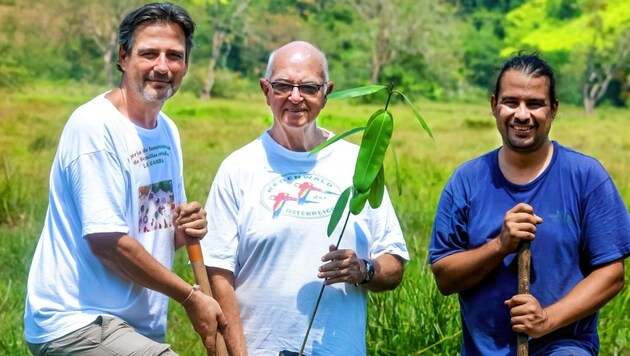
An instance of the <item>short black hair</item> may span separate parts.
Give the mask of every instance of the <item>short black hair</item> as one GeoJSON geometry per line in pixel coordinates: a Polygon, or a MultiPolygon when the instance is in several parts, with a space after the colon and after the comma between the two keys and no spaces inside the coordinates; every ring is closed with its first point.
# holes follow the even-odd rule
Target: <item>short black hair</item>
{"type": "MultiPolygon", "coordinates": [[[[186,60],[188,61],[193,45],[193,37],[196,25],[186,10],[179,6],[171,3],[166,2],[164,3],[151,3],[144,5],[128,14],[122,21],[119,27],[118,38],[118,43],[126,53],[130,53],[133,46],[135,32],[139,26],[147,22],[154,23],[170,22],[179,25],[184,32],[185,42],[186,60]]],[[[116,67],[121,71],[119,62],[116,67]]]]}
{"type": "Polygon", "coordinates": [[[554,71],[550,65],[537,53],[526,54],[519,52],[506,62],[497,77],[494,93],[495,98],[498,98],[500,90],[500,82],[505,72],[511,70],[517,70],[534,77],[548,77],[549,94],[550,102],[553,103],[557,101],[556,94],[556,83],[554,71]]]}

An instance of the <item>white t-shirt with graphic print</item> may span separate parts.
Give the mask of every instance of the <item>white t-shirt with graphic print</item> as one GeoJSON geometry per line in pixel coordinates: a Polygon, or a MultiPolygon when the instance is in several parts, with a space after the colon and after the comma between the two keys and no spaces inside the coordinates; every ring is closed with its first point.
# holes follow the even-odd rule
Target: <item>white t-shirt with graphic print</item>
{"type": "MultiPolygon", "coordinates": [[[[317,277],[318,267],[322,265],[321,257],[328,252],[328,245],[336,244],[346,215],[331,237],[327,237],[327,224],[340,193],[351,185],[359,146],[341,140],[309,158],[308,152],[292,152],[279,145],[265,132],[261,137],[233,153],[223,162],[212,185],[207,204],[209,232],[202,242],[206,265],[234,271],[236,292],[250,355],[277,355],[280,350],[299,351],[323,281],[317,277]]],[[[366,307],[367,299],[366,289],[349,284],[337,284],[326,287],[305,350],[307,355],[365,354],[366,307]]],[[[395,254],[408,261],[409,257],[397,218],[386,193],[381,208],[374,210],[367,205],[363,212],[357,216],[351,215],[339,248],[356,250],[359,257],[373,259],[385,253],[395,254]]]]}
{"type": "Polygon", "coordinates": [[[25,339],[32,344],[48,342],[91,323],[100,314],[113,315],[124,320],[145,336],[159,341],[164,339],[167,315],[168,298],[160,293],[144,288],[119,277],[106,268],[92,252],[84,236],[90,234],[112,232],[124,233],[136,238],[151,255],[168,268],[172,267],[174,248],[173,209],[185,199],[179,134],[173,122],[163,114],[159,115],[156,128],[148,130],[134,125],[105,98],[105,92],[78,108],[69,119],[63,131],[51,170],[49,204],[44,227],[33,258],[28,281],[25,315],[25,339]]]}

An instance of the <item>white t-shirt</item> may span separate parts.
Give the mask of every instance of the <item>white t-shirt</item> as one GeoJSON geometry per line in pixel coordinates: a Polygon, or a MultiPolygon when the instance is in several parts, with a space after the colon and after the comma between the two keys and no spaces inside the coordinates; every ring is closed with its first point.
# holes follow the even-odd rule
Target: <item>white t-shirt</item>
{"type": "Polygon", "coordinates": [[[174,245],[172,215],[175,207],[186,199],[183,184],[183,173],[179,134],[173,122],[160,112],[156,128],[148,130],[135,125],[118,111],[109,100],[104,98],[105,92],[78,108],[69,119],[63,131],[51,170],[49,204],[44,227],[34,254],[28,280],[25,314],[25,339],[31,343],[45,343],[89,324],[102,314],[117,316],[127,322],[139,332],[158,341],[164,338],[166,326],[168,299],[165,295],[139,286],[119,277],[106,268],[92,253],[84,236],[95,233],[116,232],[124,233],[136,238],[151,255],[168,268],[172,268],[174,245]]]}
{"type": "MultiPolygon", "coordinates": [[[[213,183],[206,206],[208,212],[209,232],[202,242],[205,264],[233,271],[235,275],[235,289],[250,355],[276,355],[282,350],[299,351],[323,281],[317,277],[318,267],[322,265],[321,257],[328,252],[328,245],[336,244],[346,215],[330,238],[326,233],[329,219],[340,193],[351,185],[358,147],[345,141],[337,142],[315,155],[308,157],[308,153],[289,151],[275,142],[267,132],[261,137],[233,153],[223,162],[213,183]]],[[[365,339],[367,292],[363,287],[349,284],[336,284],[326,287],[305,350],[308,355],[328,355],[339,354],[358,355],[366,353],[365,339]]],[[[408,261],[409,257],[401,230],[387,194],[380,209],[374,210],[368,207],[358,216],[351,215],[339,248],[355,250],[359,257],[373,259],[385,253],[395,254],[408,261]]]]}

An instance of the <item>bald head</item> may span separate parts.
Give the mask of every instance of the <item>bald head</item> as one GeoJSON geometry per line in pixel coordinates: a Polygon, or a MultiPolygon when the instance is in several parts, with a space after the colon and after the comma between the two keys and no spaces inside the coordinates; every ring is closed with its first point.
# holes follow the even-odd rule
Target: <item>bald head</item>
{"type": "Polygon", "coordinates": [[[312,61],[316,61],[321,68],[321,74],[324,82],[329,82],[328,63],[325,54],[317,47],[305,41],[293,41],[275,50],[270,54],[265,75],[265,78],[270,80],[276,70],[276,65],[281,62],[284,63],[306,63],[312,61]],[[278,60],[279,57],[282,60],[278,60]]]}

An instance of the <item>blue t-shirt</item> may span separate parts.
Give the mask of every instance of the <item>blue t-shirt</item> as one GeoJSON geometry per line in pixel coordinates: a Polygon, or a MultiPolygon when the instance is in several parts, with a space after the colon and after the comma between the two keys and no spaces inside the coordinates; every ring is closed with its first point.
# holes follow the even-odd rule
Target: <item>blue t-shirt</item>
{"type": "MultiPolygon", "coordinates": [[[[532,182],[522,185],[510,183],[502,174],[498,165],[498,149],[465,163],[456,170],[448,182],[440,198],[430,243],[429,262],[433,263],[449,255],[478,247],[499,235],[506,212],[517,204],[523,202],[531,205],[543,222],[537,226],[536,237],[531,246],[531,280],[530,293],[545,307],[564,297],[570,291],[596,267],[630,255],[630,215],[611,178],[597,160],[553,142],[554,148],[552,160],[544,172],[532,182]]],[[[511,327],[509,309],[503,302],[518,293],[516,253],[512,253],[492,272],[474,287],[459,293],[463,333],[463,355],[504,355],[516,353],[516,336],[511,327]]],[[[577,347],[596,355],[599,348],[597,332],[597,313],[542,337],[530,340],[530,354],[545,354],[560,347],[577,347]]]]}

